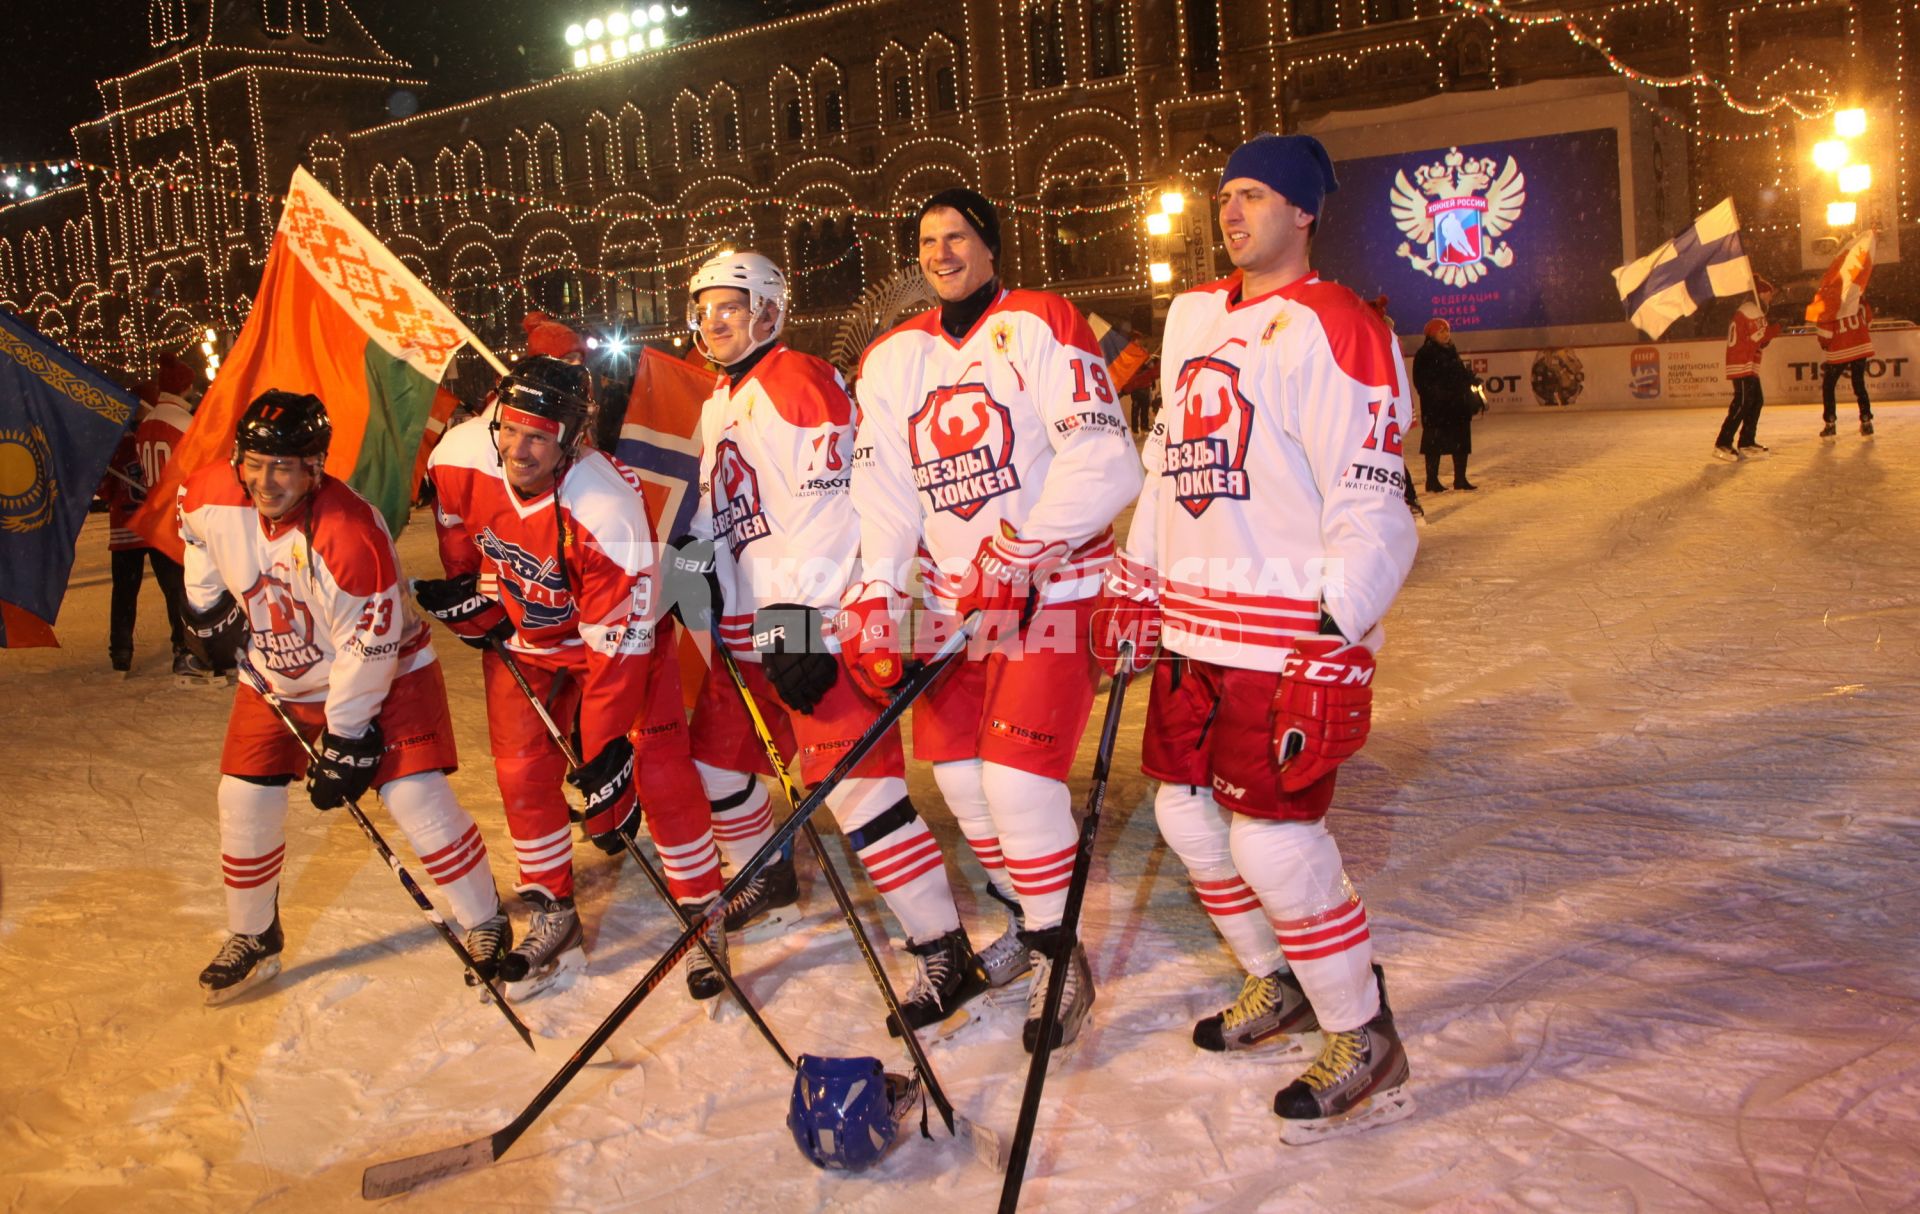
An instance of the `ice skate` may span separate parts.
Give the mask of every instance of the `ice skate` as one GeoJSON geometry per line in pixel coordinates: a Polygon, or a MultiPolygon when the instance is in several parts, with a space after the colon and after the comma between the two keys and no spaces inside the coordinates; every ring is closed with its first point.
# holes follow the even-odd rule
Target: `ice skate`
{"type": "Polygon", "coordinates": [[[758,871],[739,894],[730,902],[725,918],[726,931],[740,935],[742,941],[751,943],[777,937],[800,918],[797,876],[792,855],[773,859],[758,871]]]}
{"type": "Polygon", "coordinates": [[[1409,1074],[1408,1061],[1393,1022],[1380,967],[1373,967],[1380,994],[1380,1011],[1366,1024],[1353,1030],[1325,1031],[1325,1042],[1317,1059],[1302,1076],[1276,1094],[1274,1110],[1283,1120],[1281,1140],[1291,1145],[1308,1145],[1399,1120],[1413,1112],[1413,1100],[1403,1089],[1409,1074]]]}
{"type": "MultiPolygon", "coordinates": [[[[685,975],[689,993],[693,999],[704,1002],[710,1016],[717,1014],[718,1006],[716,999],[726,988],[723,976],[708,955],[696,945],[685,957],[685,975]]],[[[721,966],[729,965],[725,923],[715,920],[704,927],[699,934],[721,966]]],[[[682,908],[691,919],[697,920],[711,905],[711,901],[694,904],[683,904],[682,908]]]]}
{"type": "Polygon", "coordinates": [[[1236,1003],[1195,1023],[1192,1035],[1193,1044],[1206,1051],[1228,1053],[1259,1050],[1261,1059],[1305,1057],[1308,1045],[1302,1035],[1319,1031],[1318,1019],[1293,973],[1283,969],[1266,976],[1248,975],[1236,1003]]]}
{"type": "Polygon", "coordinates": [[[276,907],[274,919],[265,932],[255,935],[231,934],[212,961],[198,976],[207,1005],[221,1005],[280,973],[283,937],[276,907]]]}
{"type": "Polygon", "coordinates": [[[183,650],[175,653],[172,670],[176,684],[180,686],[193,687],[206,687],[215,685],[214,672],[194,655],[183,650]]]}
{"type": "Polygon", "coordinates": [[[474,973],[490,983],[498,974],[502,963],[512,945],[512,931],[510,922],[503,908],[497,906],[494,915],[467,930],[463,944],[473,963],[473,972],[464,975],[469,986],[477,986],[474,973]]]}
{"type": "Polygon", "coordinates": [[[1832,420],[1824,421],[1823,427],[1820,432],[1818,437],[1822,439],[1834,439],[1837,435],[1837,431],[1836,422],[1832,420]]]}
{"type": "Polygon", "coordinates": [[[1742,457],[1733,447],[1726,445],[1717,445],[1714,449],[1715,458],[1729,462],[1739,462],[1742,457]]]}
{"type": "Polygon", "coordinates": [[[1024,925],[1024,912],[1018,901],[989,883],[986,890],[989,897],[1001,904],[1007,914],[1008,924],[1002,934],[977,954],[976,959],[987,985],[997,991],[1009,986],[1032,972],[1032,961],[1028,948],[1020,939],[1020,932],[1024,925]]]}
{"type": "MultiPolygon", "coordinates": [[[[908,945],[918,964],[914,983],[901,1003],[901,1011],[908,1025],[917,1031],[934,1025],[936,1038],[948,1037],[970,1020],[962,1006],[987,988],[985,973],[972,951],[964,926],[931,940],[908,945]]],[[[897,1019],[888,1016],[889,1034],[896,1037],[902,1036],[897,1019]]]]}
{"type": "Polygon", "coordinates": [[[1861,420],[1860,425],[1860,433],[1862,437],[1872,437],[1874,434],[1874,428],[1872,418],[1866,418],[1861,420]]]}
{"type": "MultiPolygon", "coordinates": [[[[1096,994],[1083,944],[1075,940],[1069,960],[1058,1019],[1052,1034],[1054,1051],[1075,1042],[1089,1013],[1096,994]]],[[[1057,927],[1021,931],[1021,938],[1031,952],[1032,974],[1027,1013],[1022,1035],[1024,1047],[1031,1054],[1038,1045],[1051,966],[1050,955],[1056,946],[1062,928],[1057,927]]]]}
{"type": "Polygon", "coordinates": [[[533,997],[585,968],[587,959],[582,945],[583,933],[572,897],[554,899],[539,887],[529,886],[517,891],[533,911],[532,920],[520,944],[507,953],[500,963],[497,976],[506,984],[505,993],[510,1001],[517,1002],[533,997]]]}
{"type": "Polygon", "coordinates": [[[1738,448],[1738,452],[1741,457],[1749,459],[1766,457],[1770,452],[1770,448],[1756,442],[1741,444],[1738,448]]]}

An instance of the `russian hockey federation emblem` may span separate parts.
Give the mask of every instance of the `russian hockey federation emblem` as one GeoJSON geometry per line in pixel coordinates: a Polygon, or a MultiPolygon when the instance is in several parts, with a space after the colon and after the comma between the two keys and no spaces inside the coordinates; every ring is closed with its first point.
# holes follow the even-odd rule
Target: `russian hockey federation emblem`
{"type": "Polygon", "coordinates": [[[972,519],[990,499],[1019,488],[1019,477],[1012,465],[1013,431],[1010,412],[993,398],[984,383],[968,382],[935,389],[909,421],[908,437],[916,485],[937,510],[947,511],[962,519],[972,519]]]}
{"type": "Polygon", "coordinates": [[[1395,251],[1420,272],[1454,287],[1472,285],[1494,268],[1508,268],[1516,259],[1512,246],[1499,240],[1519,219],[1526,199],[1524,175],[1511,155],[1502,168],[1490,156],[1470,160],[1455,146],[1437,163],[1419,167],[1410,183],[1404,170],[1397,171],[1389,191],[1391,208],[1397,225],[1406,238],[1395,251]]]}
{"type": "Polygon", "coordinates": [[[715,463],[712,484],[712,509],[715,534],[726,537],[732,554],[737,557],[748,544],[771,533],[763,507],[756,474],[734,439],[721,439],[715,449],[715,463]]]}
{"type": "Polygon", "coordinates": [[[294,681],[299,679],[321,661],[324,655],[314,639],[314,621],[307,605],[293,595],[287,583],[264,572],[242,596],[254,649],[264,655],[265,664],[272,671],[294,681]]]}
{"type": "Polygon", "coordinates": [[[1163,475],[1170,479],[1176,501],[1197,519],[1217,498],[1244,500],[1249,497],[1249,480],[1243,466],[1255,408],[1240,390],[1238,366],[1213,354],[1188,360],[1181,368],[1175,383],[1182,404],[1178,412],[1178,432],[1169,435],[1164,454],[1163,475]]]}

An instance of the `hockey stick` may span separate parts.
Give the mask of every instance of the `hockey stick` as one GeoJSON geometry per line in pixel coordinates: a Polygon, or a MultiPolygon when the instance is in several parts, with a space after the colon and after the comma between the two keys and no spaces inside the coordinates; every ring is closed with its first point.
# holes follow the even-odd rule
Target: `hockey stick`
{"type": "MultiPolygon", "coordinates": [[[[569,738],[563,733],[530,683],[517,660],[500,638],[489,638],[490,648],[503,664],[538,715],[571,768],[577,770],[582,764],[569,738]]],[[[696,944],[707,957],[755,1027],[791,1070],[795,1063],[720,958],[716,957],[703,936],[696,936],[696,944]]],[[[675,899],[661,875],[628,834],[616,831],[625,848],[684,930],[692,921],[675,899]]]]}
{"type": "MultiPolygon", "coordinates": [[[[913,1028],[906,1021],[895,990],[877,956],[845,886],[831,862],[816,827],[808,820],[801,829],[892,1017],[902,1030],[904,1041],[928,1094],[951,1136],[965,1138],[978,1158],[1003,1173],[1007,1165],[1006,1145],[997,1133],[974,1123],[953,1109],[913,1028]]],[[[716,634],[713,644],[745,707],[759,741],[791,807],[800,806],[803,797],[747,685],[736,659],[716,634]]]]}
{"type": "Polygon", "coordinates": [[[362,1197],[371,1200],[410,1190],[423,1183],[475,1170],[497,1161],[533,1124],[542,1113],[692,947],[695,935],[710,922],[723,920],[726,907],[821,804],[830,793],[897,722],[911,704],[931,685],[967,642],[970,629],[963,624],[926,665],[905,679],[893,698],[805,800],[739,870],[717,898],[682,934],[585,1040],[518,1116],[494,1133],[461,1145],[371,1166],[363,1174],[362,1197]]]}
{"type": "MultiPolygon", "coordinates": [[[[1076,944],[1079,917],[1092,862],[1095,838],[1102,809],[1123,703],[1132,675],[1130,670],[1117,676],[1110,689],[1083,820],[1057,943],[1051,964],[1039,1032],[1029,1067],[999,1206],[999,1214],[1015,1214],[1018,1204],[1064,991],[1065,977],[1076,944]]],[[[1134,648],[1132,640],[1122,640],[1119,649],[1119,669],[1126,671],[1134,648]]]]}
{"type": "MultiPolygon", "coordinates": [[[[458,956],[470,980],[481,986],[531,1051],[535,1049],[530,1031],[511,1008],[498,988],[478,972],[470,955],[358,805],[356,800],[345,801],[345,808],[428,920],[458,956]]],[[[318,762],[319,757],[313,746],[300,731],[282,701],[272,692],[243,649],[236,654],[237,666],[252,687],[272,709],[308,756],[310,763],[318,762]]]]}

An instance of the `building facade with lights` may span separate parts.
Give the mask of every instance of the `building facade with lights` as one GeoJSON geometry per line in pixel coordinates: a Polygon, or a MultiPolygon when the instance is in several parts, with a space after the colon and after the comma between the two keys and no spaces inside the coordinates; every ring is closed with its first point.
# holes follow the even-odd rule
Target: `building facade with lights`
{"type": "MultiPolygon", "coordinates": [[[[887,0],[768,7],[765,21],[677,42],[680,8],[583,9],[552,36],[580,68],[534,85],[414,114],[405,102],[429,87],[340,1],[150,0],[151,63],[101,83],[104,115],[74,128],[74,167],[37,196],[0,204],[0,302],[97,363],[139,373],[162,351],[194,347],[207,326],[229,335],[244,321],[291,169],[303,163],[499,349],[514,349],[527,309],[656,337],[679,331],[691,266],[718,246],[759,247],[791,270],[797,343],[828,353],[850,304],[912,262],[908,217],[923,198],[950,185],[973,185],[1003,206],[1005,279],[1059,291],[1112,318],[1151,324],[1155,301],[1208,269],[1206,203],[1228,151],[1257,130],[1314,130],[1342,158],[1386,155],[1403,130],[1424,150],[1502,138],[1504,114],[1558,115],[1569,127],[1596,121],[1617,132],[1621,260],[1646,252],[1726,194],[1736,198],[1756,264],[1778,282],[1804,278],[1829,238],[1825,207],[1841,182],[1810,162],[1837,108],[1860,107],[1869,118],[1847,155],[1871,170],[1855,220],[1912,232],[1920,206],[1920,161],[1909,141],[1916,13],[1903,1],[1634,0],[1546,7],[1463,0],[966,0],[948,7],[887,0]],[[1156,235],[1147,225],[1167,192],[1184,192],[1191,213],[1156,235]]],[[[1891,263],[1874,280],[1883,315],[1920,312],[1913,276],[1891,263]]],[[[1554,329],[1553,337],[1627,338],[1616,320],[1554,329]]],[[[1552,181],[1536,169],[1531,194],[1548,200],[1552,181]]],[[[1417,330],[1424,299],[1397,318],[1417,330]]]]}

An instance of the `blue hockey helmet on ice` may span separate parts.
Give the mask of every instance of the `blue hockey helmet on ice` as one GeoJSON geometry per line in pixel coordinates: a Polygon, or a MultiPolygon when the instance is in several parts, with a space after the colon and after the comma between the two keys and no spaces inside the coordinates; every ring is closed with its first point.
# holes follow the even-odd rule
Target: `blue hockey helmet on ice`
{"type": "Polygon", "coordinates": [[[917,1086],[905,1077],[887,1073],[878,1059],[870,1057],[838,1058],[803,1055],[799,1058],[787,1122],[802,1153],[819,1168],[862,1172],[883,1157],[898,1136],[899,1113],[909,1108],[917,1086]]]}

